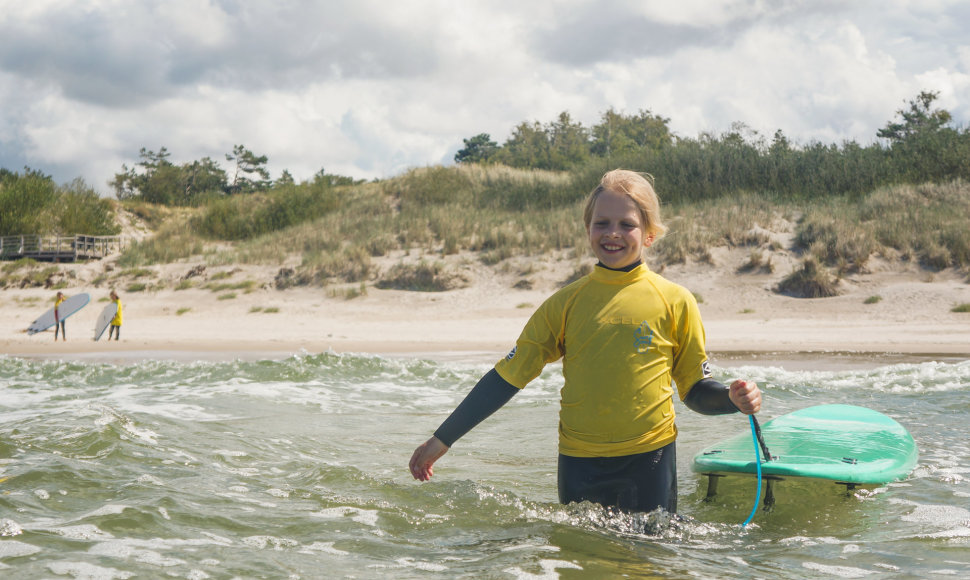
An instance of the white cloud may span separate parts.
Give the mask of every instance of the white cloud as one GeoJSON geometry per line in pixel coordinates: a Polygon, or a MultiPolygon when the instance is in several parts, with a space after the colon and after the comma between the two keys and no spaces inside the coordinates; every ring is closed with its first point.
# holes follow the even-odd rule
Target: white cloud
{"type": "Polygon", "coordinates": [[[139,149],[167,147],[177,163],[209,156],[220,163],[236,143],[267,157],[274,177],[286,168],[300,181],[320,170],[363,178],[390,176],[409,167],[448,162],[465,138],[485,132],[501,143],[520,121],[550,123],[562,110],[590,126],[609,108],[633,114],[642,108],[669,119],[673,131],[685,136],[722,131],[738,120],[769,137],[779,128],[795,141],[873,141],[877,130],[921,90],[940,91],[940,102],[962,126],[970,121],[970,52],[961,23],[970,18],[970,8],[955,0],[926,3],[736,0],[521,1],[431,0],[314,2],[310,0],[174,0],[159,3],[134,1],[0,0],[0,166],[18,170],[25,164],[66,181],[79,176],[103,192],[111,175],[136,162],[139,149]]]}

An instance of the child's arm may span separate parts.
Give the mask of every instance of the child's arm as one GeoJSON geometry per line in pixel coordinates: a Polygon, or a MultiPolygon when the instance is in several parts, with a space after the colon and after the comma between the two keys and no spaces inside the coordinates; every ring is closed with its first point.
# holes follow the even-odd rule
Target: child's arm
{"type": "Polygon", "coordinates": [[[738,379],[729,387],[711,378],[704,378],[694,384],[683,399],[686,406],[696,412],[708,415],[726,414],[740,411],[745,414],[753,414],[760,410],[761,395],[756,383],[738,379]]]}
{"type": "Polygon", "coordinates": [[[433,436],[414,451],[409,464],[409,468],[414,478],[423,481],[428,481],[433,474],[433,464],[448,451],[451,445],[483,420],[507,403],[520,390],[501,377],[494,368],[482,378],[459,405],[435,432],[433,436]]]}
{"type": "Polygon", "coordinates": [[[459,405],[434,433],[437,438],[450,448],[456,441],[481,422],[504,405],[520,390],[503,379],[494,368],[487,372],[459,405]]]}

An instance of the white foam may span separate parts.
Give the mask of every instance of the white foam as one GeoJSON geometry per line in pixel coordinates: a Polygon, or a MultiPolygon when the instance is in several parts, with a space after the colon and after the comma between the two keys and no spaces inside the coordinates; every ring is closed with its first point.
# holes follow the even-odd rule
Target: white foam
{"type": "Polygon", "coordinates": [[[560,576],[556,570],[561,568],[564,569],[571,569],[582,570],[583,568],[575,563],[561,560],[540,560],[539,564],[542,571],[537,574],[527,572],[518,567],[508,568],[504,570],[515,578],[522,580],[557,580],[560,576]]]}
{"type": "Polygon", "coordinates": [[[112,534],[105,532],[96,526],[89,524],[81,524],[83,525],[66,526],[49,529],[50,532],[72,540],[86,540],[84,541],[110,539],[114,537],[112,534]]]}
{"type": "Polygon", "coordinates": [[[242,542],[246,545],[260,549],[272,548],[273,550],[280,551],[299,546],[298,542],[294,540],[274,537],[272,536],[252,536],[243,538],[242,542]]]}
{"type": "Polygon", "coordinates": [[[412,568],[424,571],[435,572],[442,572],[448,570],[446,566],[430,562],[416,560],[412,558],[406,557],[397,559],[396,562],[404,568],[412,568]]]}
{"type": "Polygon", "coordinates": [[[88,563],[80,562],[55,562],[47,565],[47,567],[53,574],[61,576],[69,576],[75,578],[83,578],[86,580],[105,580],[126,579],[134,577],[136,573],[121,571],[116,569],[93,565],[88,563]]]}
{"type": "Polygon", "coordinates": [[[0,559],[28,556],[42,551],[40,547],[14,540],[8,540],[0,542],[0,559]]]}
{"type": "Polygon", "coordinates": [[[21,526],[16,522],[6,518],[0,519],[0,537],[9,536],[15,536],[23,533],[21,526]]]}
{"type": "Polygon", "coordinates": [[[808,569],[843,578],[862,578],[878,572],[853,567],[825,565],[812,562],[803,562],[802,567],[808,569]]]}
{"type": "Polygon", "coordinates": [[[909,514],[905,514],[900,518],[904,521],[926,524],[943,525],[962,524],[966,524],[970,523],[970,510],[956,506],[944,505],[935,505],[921,504],[916,506],[909,514]]]}
{"type": "Polygon", "coordinates": [[[327,508],[310,515],[327,519],[340,519],[348,516],[354,521],[366,525],[376,527],[378,520],[378,512],[374,510],[363,510],[358,508],[346,506],[339,506],[341,507],[327,508]]]}
{"type": "Polygon", "coordinates": [[[154,550],[146,549],[139,546],[145,542],[125,540],[115,540],[96,544],[89,549],[89,553],[117,558],[126,560],[130,559],[143,564],[147,564],[159,567],[170,567],[185,564],[185,561],[177,558],[167,557],[154,550]]]}
{"type": "Polygon", "coordinates": [[[329,554],[329,555],[344,556],[348,555],[351,553],[346,551],[337,549],[334,546],[335,542],[314,542],[299,551],[302,553],[316,553],[314,552],[329,554]]]}

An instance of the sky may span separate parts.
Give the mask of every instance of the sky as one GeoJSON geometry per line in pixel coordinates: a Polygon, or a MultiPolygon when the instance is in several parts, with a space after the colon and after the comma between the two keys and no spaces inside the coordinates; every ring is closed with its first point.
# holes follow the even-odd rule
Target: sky
{"type": "Polygon", "coordinates": [[[856,142],[865,145],[923,90],[940,93],[935,105],[952,113],[954,126],[967,127],[970,121],[970,2],[955,0],[363,0],[0,0],[0,167],[19,172],[27,165],[65,184],[79,177],[103,195],[113,195],[107,182],[125,166],[135,166],[141,149],[170,151],[169,161],[179,164],[210,157],[229,170],[225,157],[237,144],[266,157],[273,179],[286,170],[300,183],[320,171],[362,179],[393,177],[411,168],[450,163],[466,139],[484,132],[501,145],[520,122],[552,123],[562,111],[589,128],[609,109],[632,116],[644,110],[668,119],[670,129],[681,138],[728,131],[738,121],[769,140],[778,128],[795,144],[856,142]]]}

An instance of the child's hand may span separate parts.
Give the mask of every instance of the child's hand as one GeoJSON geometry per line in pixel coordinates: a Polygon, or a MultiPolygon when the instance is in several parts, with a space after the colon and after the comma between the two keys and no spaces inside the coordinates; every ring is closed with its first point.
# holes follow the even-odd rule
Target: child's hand
{"type": "Polygon", "coordinates": [[[414,478],[423,481],[427,481],[433,476],[433,465],[435,461],[445,454],[449,449],[445,444],[435,437],[432,437],[418,447],[412,455],[409,465],[410,472],[414,478]]]}
{"type": "Polygon", "coordinates": [[[757,413],[761,407],[761,392],[755,382],[738,379],[730,385],[729,396],[732,402],[743,414],[750,415],[757,413]]]}

